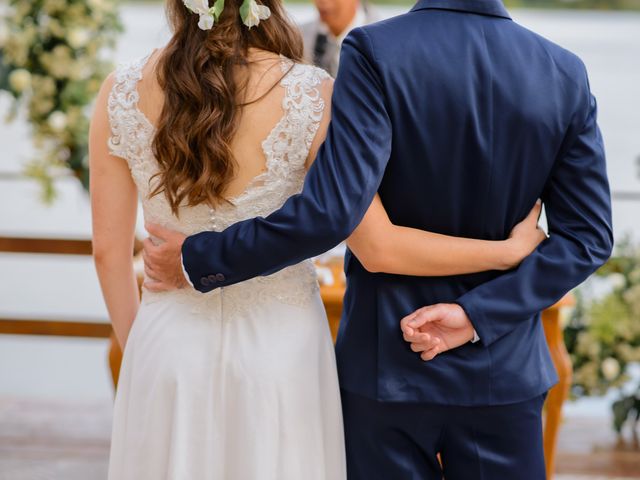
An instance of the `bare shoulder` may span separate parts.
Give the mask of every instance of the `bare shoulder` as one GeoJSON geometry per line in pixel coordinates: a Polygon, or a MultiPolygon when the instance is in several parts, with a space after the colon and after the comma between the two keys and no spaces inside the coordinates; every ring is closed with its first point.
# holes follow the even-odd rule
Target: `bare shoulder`
{"type": "Polygon", "coordinates": [[[328,72],[321,68],[307,63],[296,63],[294,67],[294,75],[298,77],[306,80],[307,88],[316,90],[319,90],[323,98],[327,93],[331,95],[333,88],[334,80],[328,72]]]}
{"type": "Polygon", "coordinates": [[[97,95],[94,107],[94,120],[96,116],[106,115],[107,109],[109,96],[110,96],[116,81],[116,71],[111,71],[103,81],[99,91],[97,95]]]}

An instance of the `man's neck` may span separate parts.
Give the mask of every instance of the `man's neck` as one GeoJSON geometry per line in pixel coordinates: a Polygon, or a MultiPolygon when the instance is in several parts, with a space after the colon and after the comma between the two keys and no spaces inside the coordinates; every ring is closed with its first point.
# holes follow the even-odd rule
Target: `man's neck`
{"type": "Polygon", "coordinates": [[[350,15],[345,15],[345,18],[338,22],[335,22],[331,24],[327,24],[328,29],[334,37],[338,38],[348,29],[355,19],[357,14],[360,7],[360,3],[355,3],[350,15]]]}

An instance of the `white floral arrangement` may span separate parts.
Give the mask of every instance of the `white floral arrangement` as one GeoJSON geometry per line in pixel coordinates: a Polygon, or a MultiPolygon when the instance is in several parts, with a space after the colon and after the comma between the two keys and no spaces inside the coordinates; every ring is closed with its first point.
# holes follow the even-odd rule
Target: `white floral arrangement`
{"type": "MultiPolygon", "coordinates": [[[[199,16],[199,20],[198,25],[201,30],[210,30],[218,20],[224,9],[225,4],[225,0],[215,0],[212,7],[209,4],[209,0],[183,0],[185,7],[199,16]]],[[[239,13],[243,23],[250,29],[259,25],[260,21],[270,18],[271,12],[267,6],[260,5],[254,0],[244,0],[239,9],[239,13]]]]}
{"type": "Polygon", "coordinates": [[[613,405],[613,417],[615,429],[620,432],[625,424],[632,424],[634,429],[640,418],[640,384],[635,385],[628,375],[630,365],[640,363],[640,246],[635,246],[630,239],[622,239],[618,241],[616,255],[599,271],[597,276],[605,279],[610,288],[609,292],[602,296],[588,300],[585,296],[586,286],[576,292],[578,303],[571,320],[565,330],[565,342],[570,353],[574,369],[572,393],[577,397],[592,395],[602,395],[612,389],[618,392],[619,398],[613,405]]]}
{"type": "Polygon", "coordinates": [[[113,67],[104,54],[114,48],[117,35],[122,29],[115,2],[111,0],[10,0],[0,9],[0,89],[9,92],[13,100],[7,120],[12,121],[18,113],[24,112],[32,130],[32,137],[39,156],[26,165],[26,174],[42,182],[44,199],[51,201],[55,195],[53,178],[62,170],[70,169],[87,187],[88,183],[88,139],[89,117],[88,107],[96,95],[104,78],[113,67]]]}

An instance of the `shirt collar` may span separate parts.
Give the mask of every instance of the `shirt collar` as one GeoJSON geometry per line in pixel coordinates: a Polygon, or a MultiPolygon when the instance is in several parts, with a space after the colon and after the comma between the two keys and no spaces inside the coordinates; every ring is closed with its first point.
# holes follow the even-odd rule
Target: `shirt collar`
{"type": "Polygon", "coordinates": [[[418,0],[417,4],[410,10],[413,11],[428,9],[440,9],[460,11],[500,17],[510,19],[511,18],[501,0],[418,0]]]}

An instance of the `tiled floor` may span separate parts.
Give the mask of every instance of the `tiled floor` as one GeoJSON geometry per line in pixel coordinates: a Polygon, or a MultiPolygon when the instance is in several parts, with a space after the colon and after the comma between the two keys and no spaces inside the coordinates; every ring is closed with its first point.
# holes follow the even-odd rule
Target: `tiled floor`
{"type": "MultiPolygon", "coordinates": [[[[21,399],[0,398],[0,480],[106,480],[111,419],[111,406],[108,402],[94,403],[83,402],[71,403],[33,401],[21,399]]],[[[564,425],[560,441],[560,452],[557,463],[560,473],[553,480],[640,480],[640,450],[636,441],[618,442],[604,419],[592,418],[570,418],[564,425]]]]}
{"type": "Polygon", "coordinates": [[[99,480],[106,479],[111,420],[109,404],[79,403],[75,405],[49,402],[45,403],[3,398],[0,402],[0,480],[99,480]]]}

